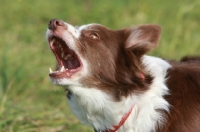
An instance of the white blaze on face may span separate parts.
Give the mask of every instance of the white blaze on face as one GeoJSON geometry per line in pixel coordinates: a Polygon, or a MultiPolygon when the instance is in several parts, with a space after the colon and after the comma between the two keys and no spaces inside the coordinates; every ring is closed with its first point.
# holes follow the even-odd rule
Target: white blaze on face
{"type": "Polygon", "coordinates": [[[70,32],[75,38],[79,38],[80,34],[80,31],[78,30],[73,26],[67,23],[64,24],[66,24],[68,28],[68,32],[70,32]]]}

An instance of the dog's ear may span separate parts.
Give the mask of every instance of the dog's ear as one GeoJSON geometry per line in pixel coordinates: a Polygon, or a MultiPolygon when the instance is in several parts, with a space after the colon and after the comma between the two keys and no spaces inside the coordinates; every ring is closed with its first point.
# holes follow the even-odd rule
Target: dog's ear
{"type": "Polygon", "coordinates": [[[160,26],[156,25],[149,24],[151,25],[141,25],[137,27],[133,28],[128,28],[124,30],[125,36],[127,38],[125,44],[125,48],[132,51],[136,56],[140,57],[146,53],[147,52],[155,48],[158,44],[159,38],[161,33],[161,29],[160,26]]]}

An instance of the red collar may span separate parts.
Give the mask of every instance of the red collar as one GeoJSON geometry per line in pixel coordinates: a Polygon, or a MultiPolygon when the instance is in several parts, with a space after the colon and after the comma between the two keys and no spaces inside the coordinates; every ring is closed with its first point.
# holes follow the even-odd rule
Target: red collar
{"type": "MultiPolygon", "coordinates": [[[[133,105],[129,112],[124,115],[118,125],[113,126],[114,129],[113,130],[109,129],[101,132],[116,132],[125,122],[128,118],[132,111],[134,107],[134,105],[133,105]]],[[[145,80],[145,77],[143,73],[140,73],[140,76],[143,81],[145,80]]]]}
{"type": "Polygon", "coordinates": [[[114,129],[113,130],[109,129],[101,132],[116,132],[125,122],[128,118],[132,111],[134,107],[134,105],[133,105],[129,112],[124,115],[118,125],[113,126],[114,129]]]}

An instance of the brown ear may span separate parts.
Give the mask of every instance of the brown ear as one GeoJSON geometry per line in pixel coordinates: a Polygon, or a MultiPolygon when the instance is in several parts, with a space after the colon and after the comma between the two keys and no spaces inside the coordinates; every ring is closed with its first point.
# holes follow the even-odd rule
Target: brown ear
{"type": "Polygon", "coordinates": [[[143,25],[133,28],[131,28],[125,29],[125,34],[127,38],[125,45],[125,48],[130,50],[139,57],[140,57],[146,53],[147,52],[153,49],[158,45],[158,41],[161,33],[161,29],[160,26],[156,25],[155,25],[149,24],[151,25],[143,25]]]}

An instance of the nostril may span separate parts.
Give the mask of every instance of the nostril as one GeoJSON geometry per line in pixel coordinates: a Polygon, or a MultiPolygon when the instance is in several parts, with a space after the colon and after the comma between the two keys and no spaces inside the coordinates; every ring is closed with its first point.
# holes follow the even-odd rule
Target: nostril
{"type": "Polygon", "coordinates": [[[64,26],[64,22],[61,20],[57,19],[53,19],[49,22],[48,27],[50,30],[54,30],[59,26],[64,26]]]}
{"type": "Polygon", "coordinates": [[[54,24],[57,26],[64,26],[64,22],[60,20],[55,20],[54,24]]]}

